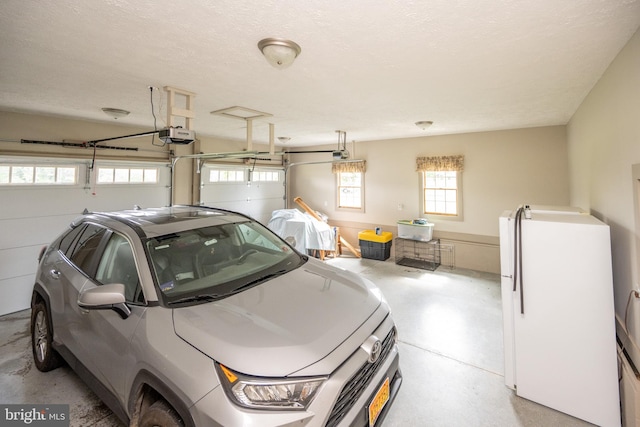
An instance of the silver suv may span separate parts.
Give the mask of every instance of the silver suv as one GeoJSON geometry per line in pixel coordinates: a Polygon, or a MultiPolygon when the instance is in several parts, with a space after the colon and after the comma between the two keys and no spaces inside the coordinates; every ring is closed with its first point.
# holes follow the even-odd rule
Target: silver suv
{"type": "Polygon", "coordinates": [[[378,288],[364,278],[298,253],[289,244],[257,222],[239,213],[201,207],[177,206],[166,208],[85,214],[41,253],[32,299],[31,337],[35,366],[45,372],[66,361],[123,421],[132,426],[379,426],[401,384],[396,330],[388,306],[378,288]]]}

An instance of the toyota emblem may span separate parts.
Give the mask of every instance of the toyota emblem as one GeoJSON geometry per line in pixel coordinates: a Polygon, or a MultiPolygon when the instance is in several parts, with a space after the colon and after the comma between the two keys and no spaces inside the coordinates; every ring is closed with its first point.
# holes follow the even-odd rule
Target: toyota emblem
{"type": "Polygon", "coordinates": [[[362,344],[361,348],[367,353],[368,357],[367,359],[368,363],[375,363],[379,358],[381,354],[382,350],[382,344],[380,340],[374,335],[372,335],[362,344]]]}

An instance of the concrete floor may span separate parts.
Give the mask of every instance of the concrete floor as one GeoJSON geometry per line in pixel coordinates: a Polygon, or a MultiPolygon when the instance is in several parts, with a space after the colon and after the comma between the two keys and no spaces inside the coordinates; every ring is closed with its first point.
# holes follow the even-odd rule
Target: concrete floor
{"type": "MultiPolygon", "coordinates": [[[[341,257],[326,262],[360,273],[378,284],[390,305],[399,330],[401,362],[404,378],[401,390],[384,423],[385,427],[398,426],[559,426],[566,427],[591,425],[572,417],[518,397],[504,385],[500,291],[498,275],[441,267],[434,272],[396,265],[393,260],[381,261],[341,257]]],[[[64,403],[70,405],[71,426],[123,427],[116,418],[67,366],[48,373],[41,373],[33,365],[30,348],[29,325],[29,310],[0,317],[0,403],[41,403],[45,404],[64,403]]]]}

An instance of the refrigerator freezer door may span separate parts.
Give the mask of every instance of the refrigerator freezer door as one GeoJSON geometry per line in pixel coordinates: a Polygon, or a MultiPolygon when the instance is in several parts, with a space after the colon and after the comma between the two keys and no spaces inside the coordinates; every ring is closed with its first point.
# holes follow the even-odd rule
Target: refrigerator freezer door
{"type": "Polygon", "coordinates": [[[522,268],[524,276],[524,314],[520,313],[520,298],[516,298],[518,307],[514,307],[515,374],[518,395],[601,426],[620,426],[620,420],[611,263],[609,227],[589,215],[548,215],[540,214],[529,220],[522,220],[522,268]]]}

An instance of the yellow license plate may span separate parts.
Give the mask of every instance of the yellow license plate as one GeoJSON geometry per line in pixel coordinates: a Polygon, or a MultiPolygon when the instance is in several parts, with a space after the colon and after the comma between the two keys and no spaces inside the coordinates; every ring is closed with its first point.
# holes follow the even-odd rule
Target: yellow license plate
{"type": "Polygon", "coordinates": [[[376,422],[378,418],[384,407],[388,401],[390,396],[390,382],[388,377],[384,382],[376,393],[370,404],[368,409],[369,415],[369,426],[372,427],[376,422]]]}

